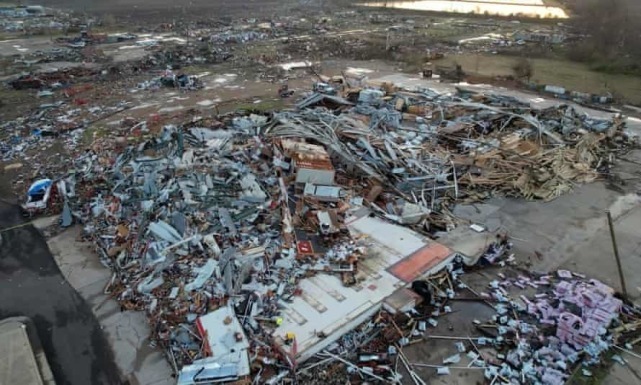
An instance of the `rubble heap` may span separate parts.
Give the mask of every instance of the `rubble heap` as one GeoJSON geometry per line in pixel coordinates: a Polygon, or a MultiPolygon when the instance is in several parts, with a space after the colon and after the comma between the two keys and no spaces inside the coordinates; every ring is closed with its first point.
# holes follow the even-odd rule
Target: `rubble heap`
{"type": "Polygon", "coordinates": [[[604,352],[614,344],[614,337],[609,329],[611,325],[618,326],[623,309],[622,301],[614,297],[613,289],[596,280],[587,280],[568,271],[559,271],[557,279],[549,275],[544,275],[533,279],[521,275],[515,279],[491,282],[492,292],[491,296],[499,302],[495,306],[497,313],[492,322],[497,328],[498,335],[495,341],[498,345],[503,345],[507,339],[511,340],[504,355],[505,362],[487,367],[485,373],[487,379],[498,376],[522,383],[564,384],[577,364],[581,362],[586,366],[598,364],[604,352]],[[505,290],[512,285],[523,289],[527,286],[542,289],[531,297],[520,295],[520,301],[507,299],[505,290]],[[521,320],[513,315],[512,309],[522,316],[521,320]]]}
{"type": "MultiPolygon", "coordinates": [[[[359,259],[367,257],[366,243],[352,238],[345,224],[348,215],[367,206],[373,215],[427,233],[457,225],[447,208],[456,202],[478,200],[497,193],[549,200],[569,190],[573,184],[595,180],[613,159],[608,154],[631,146],[620,119],[593,120],[566,106],[538,111],[510,98],[470,94],[442,95],[426,90],[418,92],[398,91],[387,85],[380,89],[347,90],[344,97],[314,93],[304,98],[295,109],[264,115],[228,115],[209,120],[195,120],[183,126],[164,126],[157,135],[129,145],[97,146],[75,158],[72,172],[53,183],[66,199],[64,221],[69,225],[72,215],[84,225],[84,236],[94,243],[103,263],[114,271],[107,290],[121,303],[122,309],[145,311],[149,316],[154,341],[164,348],[177,373],[200,373],[201,366],[212,378],[242,378],[251,372],[264,380],[282,375],[277,368],[296,366],[273,333],[281,323],[282,305],[301,295],[297,282],[317,274],[335,274],[346,287],[358,284],[359,259]],[[208,318],[212,328],[228,327],[243,354],[224,363],[211,356],[216,343],[203,325],[208,318]]],[[[534,378],[544,376],[534,363],[545,359],[539,349],[518,357],[522,366],[527,362],[535,372],[523,371],[534,378]]],[[[566,335],[547,340],[549,348],[562,344],[579,349],[566,335]]],[[[555,286],[564,292],[586,291],[585,286],[572,283],[572,287],[555,286]]],[[[502,328],[519,328],[522,321],[506,320],[499,319],[502,328]]],[[[614,315],[592,328],[595,339],[614,315]]],[[[285,336],[285,341],[295,353],[295,336],[285,336]]],[[[499,316],[509,301],[498,299],[499,316]]],[[[617,310],[616,301],[610,297],[609,312],[617,310]]],[[[506,378],[513,375],[501,366],[496,366],[506,378]]],[[[566,315],[566,307],[555,307],[566,315]]]]}
{"type": "Polygon", "coordinates": [[[276,160],[268,161],[264,154],[287,148],[287,144],[267,146],[247,128],[241,128],[247,121],[237,120],[237,125],[227,130],[193,128],[184,133],[175,127],[167,126],[159,137],[128,148],[120,154],[87,154],[76,160],[76,176],[65,180],[67,192],[74,191],[74,213],[85,222],[84,235],[95,243],[104,263],[115,272],[107,290],[128,310],[139,310],[148,312],[156,341],[166,347],[177,368],[203,357],[205,352],[189,332],[197,318],[231,302],[253,315],[242,323],[252,342],[251,350],[256,354],[272,345],[267,330],[278,325],[279,301],[287,301],[296,294],[296,281],[319,272],[339,274],[346,285],[354,284],[355,265],[364,250],[341,229],[344,214],[332,208],[336,202],[311,202],[305,207],[306,214],[293,219],[290,204],[303,206],[303,199],[289,195],[294,192],[285,182],[287,163],[272,165],[276,160]],[[313,232],[314,252],[307,254],[304,247],[296,248],[294,225],[313,232]]]}
{"type": "MultiPolygon", "coordinates": [[[[371,320],[348,334],[325,351],[317,355],[315,362],[302,366],[297,373],[299,379],[315,383],[323,380],[338,383],[357,375],[367,379],[390,383],[399,381],[398,363],[402,364],[413,383],[418,385],[427,383],[415,370],[419,368],[431,368],[439,375],[448,375],[453,370],[481,370],[488,383],[525,384],[564,384],[573,376],[592,377],[592,368],[601,366],[613,350],[628,352],[639,339],[638,325],[641,321],[641,312],[617,298],[612,288],[597,280],[564,270],[547,275],[524,272],[516,267],[513,255],[507,256],[510,246],[506,239],[491,245],[480,265],[493,264],[482,275],[497,273],[499,279],[488,282],[489,292],[477,292],[466,283],[465,277],[481,267],[466,267],[457,258],[442,272],[414,282],[411,288],[423,297],[416,307],[403,313],[392,314],[384,310],[371,320]],[[450,325],[453,304],[464,306],[471,301],[483,303],[496,314],[484,322],[477,319],[468,320],[476,330],[475,334],[457,335],[450,326],[448,335],[439,335],[436,329],[440,321],[450,325]],[[418,341],[452,340],[452,355],[443,358],[441,363],[410,362],[403,350],[418,341]],[[327,373],[335,374],[327,378],[327,373]]],[[[625,365],[625,360],[615,353],[611,359],[625,365]]]]}
{"type": "Polygon", "coordinates": [[[158,89],[164,86],[164,87],[177,88],[183,90],[194,90],[204,87],[198,77],[185,74],[176,74],[170,69],[166,69],[160,76],[138,84],[137,89],[158,89]]]}
{"type": "Polygon", "coordinates": [[[417,92],[395,91],[385,84],[387,91],[368,88],[350,96],[355,103],[337,97],[315,94],[298,104],[300,111],[275,113],[273,121],[264,131],[269,138],[300,138],[321,143],[328,148],[333,158],[347,171],[370,179],[370,189],[382,189],[396,198],[371,196],[371,206],[387,217],[402,223],[424,224],[427,230],[451,228],[454,224],[447,218],[441,217],[452,203],[476,201],[496,194],[536,199],[551,200],[572,189],[574,184],[594,181],[608,171],[612,159],[609,154],[628,150],[634,143],[634,139],[627,137],[622,118],[602,119],[591,118],[572,107],[563,105],[538,111],[511,97],[463,93],[453,96],[437,94],[428,90],[417,92]],[[417,212],[433,212],[428,221],[422,222],[427,216],[413,215],[417,212]]]}

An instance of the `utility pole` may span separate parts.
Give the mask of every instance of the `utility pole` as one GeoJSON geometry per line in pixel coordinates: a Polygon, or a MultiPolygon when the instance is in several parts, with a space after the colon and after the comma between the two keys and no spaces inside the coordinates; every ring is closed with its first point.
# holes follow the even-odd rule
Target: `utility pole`
{"type": "Polygon", "coordinates": [[[390,48],[391,32],[388,28],[386,35],[386,46],[385,50],[388,51],[389,51],[390,48]]]}
{"type": "Polygon", "coordinates": [[[617,265],[621,287],[624,296],[627,300],[627,290],[624,276],[621,264],[620,257],[616,240],[613,223],[612,217],[610,211],[606,211],[610,233],[614,252],[615,257],[617,265]]]}

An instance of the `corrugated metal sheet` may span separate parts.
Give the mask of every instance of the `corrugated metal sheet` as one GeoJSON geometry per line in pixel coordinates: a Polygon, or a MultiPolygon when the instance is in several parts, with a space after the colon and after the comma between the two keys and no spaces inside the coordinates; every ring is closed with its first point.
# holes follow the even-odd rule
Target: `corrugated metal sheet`
{"type": "Polygon", "coordinates": [[[201,384],[224,383],[237,380],[239,378],[238,373],[238,366],[235,364],[219,364],[215,358],[208,358],[206,359],[194,361],[193,365],[187,365],[181,370],[177,381],[177,385],[194,385],[201,384]]]}

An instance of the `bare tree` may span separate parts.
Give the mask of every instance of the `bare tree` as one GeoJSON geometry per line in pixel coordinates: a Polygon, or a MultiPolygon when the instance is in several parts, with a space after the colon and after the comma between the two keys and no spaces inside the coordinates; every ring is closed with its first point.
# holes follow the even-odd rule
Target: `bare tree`
{"type": "Polygon", "coordinates": [[[466,75],[463,69],[462,65],[457,62],[453,62],[455,68],[454,73],[454,75],[455,79],[459,82],[463,81],[466,75]]]}
{"type": "Polygon", "coordinates": [[[534,69],[531,61],[525,58],[520,58],[512,67],[514,74],[518,79],[527,79],[528,84],[534,73],[534,69]]]}
{"type": "Polygon", "coordinates": [[[106,27],[112,27],[116,25],[116,19],[114,15],[110,14],[107,14],[102,17],[102,25],[106,27]]]}
{"type": "Polygon", "coordinates": [[[597,57],[615,57],[621,54],[630,55],[641,55],[641,45],[639,37],[639,28],[641,28],[641,3],[637,0],[586,0],[581,2],[577,2],[574,7],[577,17],[573,19],[574,26],[588,37],[589,47],[594,50],[597,57]]]}

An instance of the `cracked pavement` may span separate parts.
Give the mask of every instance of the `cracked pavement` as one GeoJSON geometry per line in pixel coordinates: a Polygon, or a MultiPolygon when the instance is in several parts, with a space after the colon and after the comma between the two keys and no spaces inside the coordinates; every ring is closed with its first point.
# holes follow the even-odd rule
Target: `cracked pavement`
{"type": "Polygon", "coordinates": [[[80,226],[75,226],[52,238],[48,242],[49,246],[62,273],[70,283],[88,303],[96,317],[115,355],[115,362],[123,377],[132,385],[166,385],[175,383],[170,367],[162,352],[150,345],[149,337],[150,331],[145,314],[137,311],[121,311],[119,304],[104,293],[104,289],[111,276],[111,272],[100,263],[98,257],[89,244],[77,241],[81,230],[80,226]]]}

